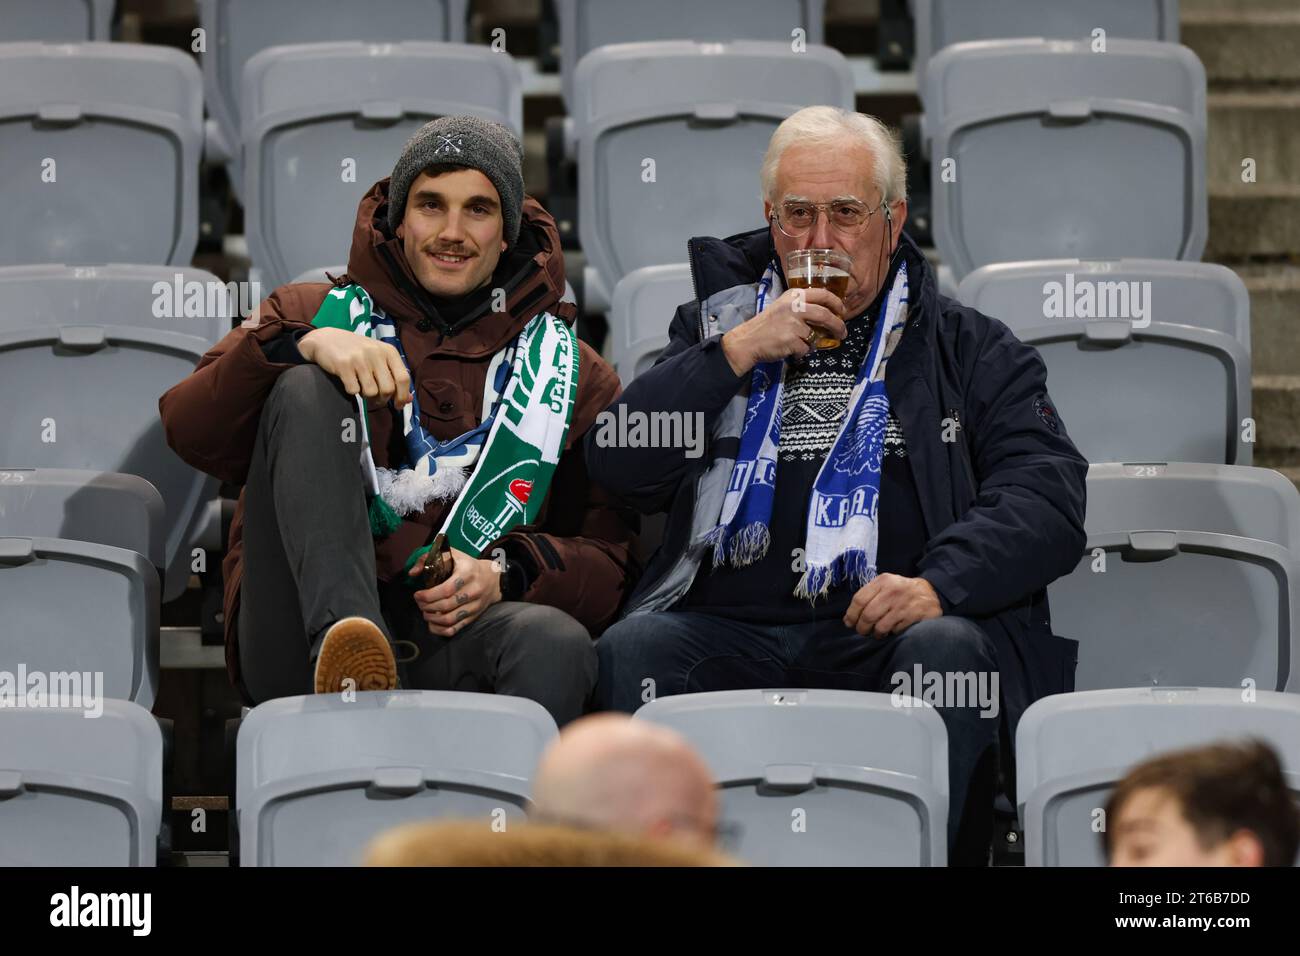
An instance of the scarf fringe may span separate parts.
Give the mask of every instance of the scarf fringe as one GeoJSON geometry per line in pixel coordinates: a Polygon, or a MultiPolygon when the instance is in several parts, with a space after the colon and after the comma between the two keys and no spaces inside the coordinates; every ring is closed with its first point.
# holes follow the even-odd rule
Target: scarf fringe
{"type": "Polygon", "coordinates": [[[877,576],[878,571],[866,549],[855,548],[845,552],[839,556],[829,565],[809,565],[796,586],[795,596],[815,602],[817,598],[825,596],[831,587],[847,580],[853,580],[857,587],[861,587],[877,576]]]}
{"type": "Polygon", "coordinates": [[[733,567],[743,567],[760,560],[767,552],[770,542],[770,531],[763,522],[754,522],[737,530],[728,540],[728,549],[730,562],[733,567]]]}
{"type": "Polygon", "coordinates": [[[396,471],[384,468],[376,468],[381,498],[399,515],[421,513],[430,501],[454,498],[466,484],[468,470],[458,467],[439,466],[433,474],[421,474],[410,468],[406,468],[396,471]]]}
{"type": "Polygon", "coordinates": [[[758,521],[737,530],[729,536],[727,525],[719,525],[710,531],[703,540],[703,546],[713,550],[713,567],[717,568],[728,562],[733,567],[741,567],[754,563],[764,557],[770,545],[770,532],[767,526],[758,521]]]}

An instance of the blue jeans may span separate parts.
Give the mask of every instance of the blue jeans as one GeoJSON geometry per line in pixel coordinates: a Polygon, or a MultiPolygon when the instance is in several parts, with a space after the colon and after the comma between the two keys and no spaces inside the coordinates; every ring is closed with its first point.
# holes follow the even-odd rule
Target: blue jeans
{"type": "MultiPolygon", "coordinates": [[[[631,616],[610,627],[597,642],[599,672],[596,699],[601,709],[634,712],[643,702],[644,687],[653,686],[655,698],[685,693],[768,687],[825,688],[889,693],[896,688],[890,677],[898,672],[913,675],[918,664],[924,672],[988,674],[989,687],[998,668],[993,643],[976,623],[958,616],[944,616],[916,623],[898,634],[879,639],[852,632],[838,619],[791,625],[762,625],[688,611],[672,611],[631,616]]],[[[983,717],[977,706],[938,706],[948,734],[949,794],[948,840],[952,862],[962,824],[972,833],[991,835],[993,786],[1000,719],[983,717]],[[968,792],[980,797],[966,808],[968,792]],[[979,769],[979,786],[971,788],[979,769]]],[[[974,855],[987,851],[987,839],[974,855]]],[[[973,845],[963,833],[962,846],[973,845]]],[[[911,694],[921,698],[920,687],[911,694]]]]}

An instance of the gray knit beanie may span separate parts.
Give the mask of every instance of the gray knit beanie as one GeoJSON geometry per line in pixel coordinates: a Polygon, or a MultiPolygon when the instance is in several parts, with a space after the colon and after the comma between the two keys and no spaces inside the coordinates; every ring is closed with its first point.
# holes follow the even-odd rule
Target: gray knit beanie
{"type": "Polygon", "coordinates": [[[417,130],[407,142],[393,170],[389,187],[388,223],[394,234],[403,219],[410,185],[426,167],[445,163],[477,169],[491,181],[499,194],[504,221],[503,238],[512,247],[518,238],[524,190],[522,170],[523,150],[519,141],[508,128],[498,123],[466,115],[452,115],[433,120],[417,130]]]}

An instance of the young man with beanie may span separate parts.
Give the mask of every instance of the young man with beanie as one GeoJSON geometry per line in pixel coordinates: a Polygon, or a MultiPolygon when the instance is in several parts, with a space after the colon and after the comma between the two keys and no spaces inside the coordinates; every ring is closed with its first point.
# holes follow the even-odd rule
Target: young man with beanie
{"type": "Polygon", "coordinates": [[[161,396],[160,408],[169,444],[187,463],[243,487],[224,564],[227,663],[232,679],[250,703],[301,693],[394,688],[401,687],[494,692],[536,699],[562,724],[580,715],[597,676],[592,640],[612,621],[633,578],[633,517],[587,480],[581,438],[620,391],[617,376],[571,329],[577,309],[567,301],[559,236],[553,220],[523,189],[521,145],[505,126],[471,117],[451,115],[427,124],[410,138],[389,177],[372,186],[359,205],[347,271],[332,282],[282,285],[259,308],[257,320],[234,330],[202,359],[193,374],[161,396]],[[442,531],[455,562],[448,580],[429,587],[422,574],[430,543],[442,531]]]}

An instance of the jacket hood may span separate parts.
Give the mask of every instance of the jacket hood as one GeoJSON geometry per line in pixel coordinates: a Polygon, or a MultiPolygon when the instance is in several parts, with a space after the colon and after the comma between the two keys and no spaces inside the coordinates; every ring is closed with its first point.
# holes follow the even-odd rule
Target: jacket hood
{"type": "Polygon", "coordinates": [[[393,318],[438,335],[437,349],[447,354],[477,357],[496,352],[539,312],[550,311],[572,325],[576,317],[576,304],[562,301],[565,291],[564,263],[558,230],[552,217],[534,198],[526,196],[521,211],[522,222],[519,239],[502,256],[493,275],[491,288],[504,288],[506,296],[505,312],[492,312],[492,296],[469,294],[478,299],[463,315],[447,301],[435,297],[420,285],[403,252],[401,241],[388,230],[388,177],[374,184],[359,203],[346,275],[335,280],[340,284],[349,281],[362,284],[378,307],[393,318]]]}

